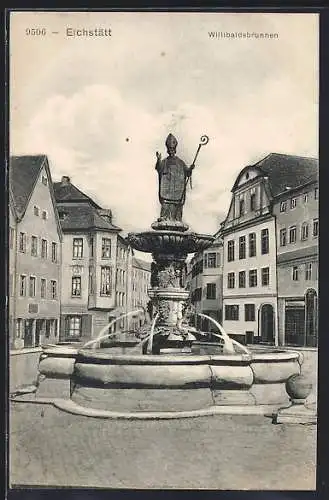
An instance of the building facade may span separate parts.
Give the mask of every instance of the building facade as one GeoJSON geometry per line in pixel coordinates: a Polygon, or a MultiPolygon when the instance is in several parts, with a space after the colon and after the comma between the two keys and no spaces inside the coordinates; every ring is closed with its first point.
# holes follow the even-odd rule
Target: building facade
{"type": "MultiPolygon", "coordinates": [[[[317,346],[318,303],[318,163],[317,159],[272,153],[256,164],[245,167],[239,174],[233,186],[230,207],[218,233],[222,242],[222,258],[220,266],[211,270],[212,278],[222,287],[219,294],[222,299],[222,315],[217,315],[228,334],[234,338],[245,343],[259,343],[279,345],[317,346]]],[[[189,282],[191,297],[197,312],[205,312],[210,315],[211,301],[205,302],[213,286],[209,281],[209,271],[205,266],[205,256],[197,253],[190,263],[189,282]]]]}
{"type": "Polygon", "coordinates": [[[128,329],[128,318],[120,318],[129,308],[129,290],[132,261],[132,250],[124,238],[120,236],[121,229],[113,224],[111,211],[102,208],[72,184],[69,177],[63,176],[61,181],[54,184],[55,196],[61,225],[63,233],[62,268],[61,339],[68,341],[75,340],[85,342],[102,334],[106,334],[121,329],[128,329]]]}
{"type": "Polygon", "coordinates": [[[131,309],[134,310],[141,308],[145,311],[145,314],[131,319],[131,329],[135,331],[142,326],[145,320],[149,320],[149,307],[150,299],[148,294],[148,290],[150,286],[151,276],[151,264],[135,257],[133,257],[132,262],[131,285],[132,296],[131,301],[131,309]]]}
{"type": "Polygon", "coordinates": [[[12,349],[38,346],[45,343],[58,343],[59,333],[61,278],[61,248],[62,234],[55,202],[51,175],[47,157],[43,155],[35,156],[14,156],[10,158],[9,171],[9,302],[9,342],[12,349]]]}
{"type": "Polygon", "coordinates": [[[276,218],[277,264],[278,285],[279,339],[281,345],[296,345],[312,347],[317,346],[318,315],[318,248],[319,226],[317,165],[312,161],[307,178],[301,180],[299,186],[290,186],[276,198],[273,208],[273,212],[276,218]]]}
{"type": "Polygon", "coordinates": [[[223,282],[223,304],[224,310],[223,325],[228,334],[234,338],[250,343],[261,342],[278,343],[276,272],[275,219],[271,212],[271,194],[268,177],[261,173],[257,166],[248,166],[240,172],[233,187],[230,207],[222,228],[224,247],[223,282]]]}
{"type": "Polygon", "coordinates": [[[212,246],[208,249],[196,254],[189,263],[188,270],[188,287],[191,291],[190,300],[196,315],[194,323],[197,328],[205,331],[214,329],[214,325],[210,320],[197,315],[200,313],[207,315],[220,322],[222,321],[222,276],[223,254],[223,242],[218,236],[212,246]]]}

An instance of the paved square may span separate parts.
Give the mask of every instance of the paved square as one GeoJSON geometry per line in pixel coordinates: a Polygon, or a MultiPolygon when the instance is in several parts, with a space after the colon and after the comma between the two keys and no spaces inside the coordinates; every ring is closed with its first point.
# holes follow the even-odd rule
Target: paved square
{"type": "Polygon", "coordinates": [[[315,490],[316,466],[316,426],[298,425],[273,425],[270,418],[255,416],[218,416],[166,421],[123,421],[96,419],[70,415],[48,405],[35,405],[24,403],[12,403],[10,422],[10,480],[12,487],[20,484],[41,485],[119,488],[256,489],[287,490],[315,490]]]}

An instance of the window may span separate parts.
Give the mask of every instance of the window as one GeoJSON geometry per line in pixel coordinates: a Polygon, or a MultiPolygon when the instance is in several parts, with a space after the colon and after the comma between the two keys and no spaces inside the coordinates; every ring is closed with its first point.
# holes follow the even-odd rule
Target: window
{"type": "Polygon", "coordinates": [[[318,198],[318,188],[315,188],[314,193],[314,199],[317,200],[318,198]]]}
{"type": "Polygon", "coordinates": [[[19,237],[19,250],[21,253],[25,253],[26,251],[26,234],[22,232],[20,232],[19,237]]]}
{"type": "Polygon", "coordinates": [[[249,287],[256,287],[257,285],[257,270],[255,269],[249,271],[249,287]]]}
{"type": "Polygon", "coordinates": [[[42,178],[42,182],[46,187],[48,183],[48,181],[47,177],[43,175],[42,178]]]}
{"type": "Polygon", "coordinates": [[[298,266],[294,266],[292,269],[292,280],[294,281],[298,281],[299,277],[298,276],[298,266]]]}
{"type": "Polygon", "coordinates": [[[43,210],[45,211],[42,211],[42,219],[45,220],[47,219],[47,211],[43,210]]]}
{"type": "Polygon", "coordinates": [[[94,294],[94,277],[92,269],[90,269],[89,272],[89,294],[94,294]]]}
{"type": "Polygon", "coordinates": [[[57,244],[56,242],[52,242],[52,262],[57,262],[57,244]]]}
{"type": "Polygon", "coordinates": [[[109,238],[102,238],[102,259],[112,258],[111,257],[111,239],[109,238]]]}
{"type": "Polygon", "coordinates": [[[245,288],[246,286],[246,272],[244,271],[240,271],[239,274],[239,288],[245,288]]]}
{"type": "Polygon", "coordinates": [[[9,245],[10,249],[13,249],[14,246],[15,232],[14,228],[10,227],[9,230],[9,245]]]}
{"type": "Polygon", "coordinates": [[[308,193],[304,193],[303,198],[303,202],[306,204],[308,201],[308,193]]]}
{"type": "Polygon", "coordinates": [[[256,207],[256,193],[251,193],[250,198],[250,211],[255,211],[256,207]]]}
{"type": "Polygon", "coordinates": [[[80,337],[81,335],[81,326],[82,322],[81,319],[83,319],[79,316],[73,316],[69,318],[68,335],[71,337],[80,337]]]}
{"type": "Polygon", "coordinates": [[[297,199],[295,198],[291,198],[290,201],[290,209],[294,209],[296,206],[297,199]]]}
{"type": "Polygon", "coordinates": [[[48,248],[48,244],[47,240],[43,239],[41,241],[41,258],[45,259],[47,258],[48,248]]]}
{"type": "Polygon", "coordinates": [[[206,287],[206,298],[209,299],[216,299],[216,284],[214,283],[208,283],[206,287]]]}
{"type": "Polygon", "coordinates": [[[35,256],[36,257],[38,253],[38,238],[36,236],[32,236],[31,239],[31,256],[35,256]]]}
{"type": "Polygon", "coordinates": [[[312,263],[306,263],[305,266],[305,280],[311,280],[312,278],[312,263]]]}
{"type": "Polygon", "coordinates": [[[281,214],[282,212],[286,212],[287,204],[287,202],[286,201],[282,201],[280,204],[280,210],[281,214]]]}
{"type": "Polygon", "coordinates": [[[94,238],[92,238],[94,237],[90,238],[90,257],[93,258],[94,256],[94,238]]]}
{"type": "Polygon", "coordinates": [[[280,246],[286,246],[287,242],[287,232],[286,228],[284,228],[280,230],[280,246]]]}
{"type": "Polygon", "coordinates": [[[42,278],[41,279],[40,294],[41,298],[46,298],[46,279],[42,278]]]}
{"type": "Polygon", "coordinates": [[[112,292],[112,268],[110,267],[101,267],[101,287],[100,294],[103,295],[110,296],[112,292]]]}
{"type": "Polygon", "coordinates": [[[229,274],[228,272],[227,279],[228,279],[227,283],[227,287],[233,289],[231,288],[235,288],[235,274],[234,272],[230,272],[229,274]]]}
{"type": "Polygon", "coordinates": [[[304,222],[302,225],[301,232],[301,240],[305,240],[308,239],[309,229],[308,223],[304,222]]]}
{"type": "Polygon", "coordinates": [[[219,264],[219,253],[213,252],[208,252],[210,253],[206,253],[204,257],[204,267],[207,268],[216,268],[219,264]]]}
{"type": "Polygon", "coordinates": [[[81,297],[81,277],[79,276],[75,276],[71,278],[73,279],[72,280],[71,295],[74,297],[81,297]]]}
{"type": "Polygon", "coordinates": [[[23,336],[23,320],[21,319],[17,319],[16,322],[16,338],[22,338],[23,336]]]}
{"type": "Polygon", "coordinates": [[[250,233],[249,236],[249,257],[257,256],[256,255],[256,233],[250,233]]]}
{"type": "Polygon", "coordinates": [[[266,267],[261,269],[261,276],[262,286],[268,286],[269,284],[269,267],[266,267]]]}
{"type": "Polygon", "coordinates": [[[241,236],[240,238],[239,236],[239,259],[245,259],[246,257],[246,238],[245,236],[241,236]]]}
{"type": "Polygon", "coordinates": [[[239,306],[237,305],[225,305],[225,319],[227,320],[231,320],[238,321],[239,319],[239,306]]]}
{"type": "Polygon", "coordinates": [[[29,279],[29,296],[31,297],[35,297],[36,295],[36,278],[31,276],[29,279]]]}
{"type": "Polygon", "coordinates": [[[51,280],[50,284],[51,292],[51,299],[54,299],[54,301],[57,297],[57,282],[55,280],[51,280]]]}
{"type": "Polygon", "coordinates": [[[20,278],[20,296],[26,296],[26,277],[25,275],[21,275],[20,278]]]}
{"type": "Polygon", "coordinates": [[[295,243],[296,241],[296,226],[293,226],[289,228],[289,243],[295,243]]]}
{"type": "Polygon", "coordinates": [[[269,230],[266,228],[261,231],[261,253],[264,254],[268,254],[269,252],[269,230]]]}
{"type": "Polygon", "coordinates": [[[240,217],[244,215],[245,213],[245,202],[244,198],[240,198],[239,203],[239,215],[240,217]]]}
{"type": "Polygon", "coordinates": [[[253,304],[245,304],[245,321],[255,321],[255,305],[253,304]]]}
{"type": "Polygon", "coordinates": [[[39,216],[39,207],[35,206],[34,205],[34,209],[32,210],[34,210],[34,214],[35,216],[39,216]]]}
{"type": "Polygon", "coordinates": [[[73,258],[82,258],[83,256],[83,239],[81,238],[73,238],[73,258]]]}
{"type": "Polygon", "coordinates": [[[319,228],[319,224],[318,219],[314,219],[313,222],[313,236],[316,237],[318,236],[319,228]]]}
{"type": "Polygon", "coordinates": [[[229,242],[228,240],[228,247],[227,245],[228,251],[228,262],[233,261],[234,261],[234,240],[230,240],[229,242]]]}

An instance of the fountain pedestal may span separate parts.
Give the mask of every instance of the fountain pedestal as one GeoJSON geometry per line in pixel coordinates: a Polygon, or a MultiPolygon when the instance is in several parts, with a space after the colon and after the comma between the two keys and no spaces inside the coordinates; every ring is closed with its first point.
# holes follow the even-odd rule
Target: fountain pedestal
{"type": "Polygon", "coordinates": [[[152,302],[153,316],[156,320],[153,336],[148,345],[145,345],[144,352],[160,353],[161,349],[190,347],[195,337],[188,327],[184,325],[184,318],[189,292],[185,289],[186,281],[186,259],[189,253],[199,252],[213,243],[213,236],[196,234],[190,231],[188,225],[180,221],[158,220],[152,224],[152,230],[146,232],[129,234],[128,238],[131,245],[136,250],[152,253],[153,261],[151,268],[151,288],[147,291],[152,302]]]}

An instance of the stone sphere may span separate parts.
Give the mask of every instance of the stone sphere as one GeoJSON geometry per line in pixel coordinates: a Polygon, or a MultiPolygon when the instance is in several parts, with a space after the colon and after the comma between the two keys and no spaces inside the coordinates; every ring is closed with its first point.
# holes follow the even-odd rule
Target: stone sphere
{"type": "Polygon", "coordinates": [[[286,390],[291,399],[299,399],[303,400],[307,398],[310,394],[312,390],[312,384],[306,376],[302,374],[297,374],[292,376],[287,380],[286,385],[286,390]]]}

